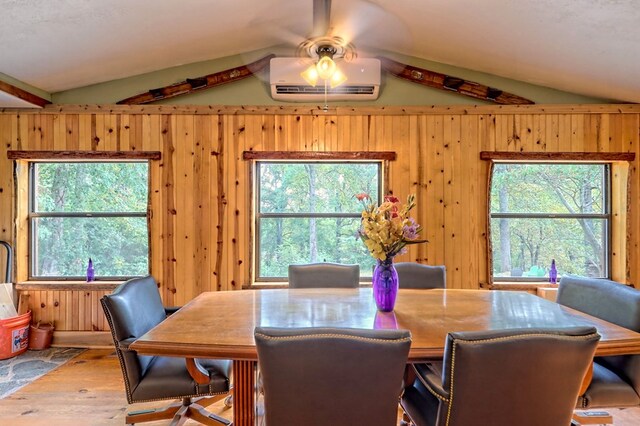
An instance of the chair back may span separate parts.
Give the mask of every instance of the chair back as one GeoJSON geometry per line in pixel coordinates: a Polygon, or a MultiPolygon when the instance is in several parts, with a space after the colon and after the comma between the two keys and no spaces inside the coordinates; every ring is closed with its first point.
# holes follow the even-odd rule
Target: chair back
{"type": "MultiPolygon", "coordinates": [[[[569,275],[561,278],[558,291],[557,303],[561,304],[634,331],[640,332],[640,291],[614,281],[569,275]]],[[[640,396],[640,355],[622,355],[618,356],[597,357],[598,363],[613,371],[631,385],[636,393],[640,396]]]]}
{"type": "Polygon", "coordinates": [[[146,370],[155,357],[138,355],[133,351],[128,350],[128,345],[165,319],[166,315],[158,290],[157,283],[153,277],[148,277],[130,279],[115,289],[113,293],[103,296],[101,303],[110,327],[116,350],[124,376],[126,392],[130,403],[132,403],[132,394],[138,385],[146,370]]]}
{"type": "Polygon", "coordinates": [[[440,266],[433,266],[410,262],[400,262],[393,265],[398,273],[399,285],[400,288],[415,289],[446,288],[446,269],[444,265],[440,266]]]}
{"type": "Polygon", "coordinates": [[[397,421],[398,400],[402,389],[402,379],[411,342],[409,330],[373,330],[318,328],[255,328],[255,338],[263,383],[266,426],[315,425],[350,426],[354,425],[383,426],[395,425],[397,421]]]}
{"type": "Polygon", "coordinates": [[[615,324],[635,331],[640,332],[640,291],[610,280],[590,278],[569,275],[561,277],[556,302],[561,304],[615,324]]]}
{"type": "Polygon", "coordinates": [[[359,284],[360,267],[356,264],[318,263],[311,264],[289,265],[288,270],[289,288],[357,288],[359,284]]]}
{"type": "Polygon", "coordinates": [[[518,424],[527,425],[565,426],[570,424],[582,381],[591,363],[600,336],[594,327],[577,327],[565,329],[518,329],[495,331],[450,333],[446,340],[442,386],[449,400],[440,403],[437,424],[450,426],[480,424],[497,426],[518,424]]]}

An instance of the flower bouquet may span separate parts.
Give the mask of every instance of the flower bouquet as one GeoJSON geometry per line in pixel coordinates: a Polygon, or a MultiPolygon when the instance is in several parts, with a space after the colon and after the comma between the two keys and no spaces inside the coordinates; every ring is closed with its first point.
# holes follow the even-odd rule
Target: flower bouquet
{"type": "Polygon", "coordinates": [[[356,194],[357,199],[363,203],[364,209],[361,215],[361,226],[357,234],[364,243],[372,256],[378,261],[373,277],[373,292],[379,310],[387,312],[393,310],[398,288],[397,272],[393,266],[393,259],[396,255],[406,253],[406,245],[427,242],[423,239],[417,239],[422,227],[408,214],[415,206],[415,195],[409,195],[406,204],[402,205],[396,196],[385,196],[384,201],[380,206],[375,205],[367,193],[356,194]]]}

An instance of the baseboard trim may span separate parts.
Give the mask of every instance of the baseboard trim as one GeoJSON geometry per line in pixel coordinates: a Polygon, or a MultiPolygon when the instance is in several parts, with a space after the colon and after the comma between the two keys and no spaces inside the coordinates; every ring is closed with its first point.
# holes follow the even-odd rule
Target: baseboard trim
{"type": "Polygon", "coordinates": [[[113,340],[110,332],[77,331],[54,331],[52,343],[52,347],[73,347],[80,348],[103,349],[110,349],[114,348],[113,340]]]}

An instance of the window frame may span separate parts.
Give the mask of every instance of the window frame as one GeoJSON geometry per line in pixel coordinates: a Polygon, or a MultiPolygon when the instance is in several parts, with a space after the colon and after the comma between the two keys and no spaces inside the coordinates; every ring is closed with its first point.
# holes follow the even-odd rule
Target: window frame
{"type": "MultiPolygon", "coordinates": [[[[126,159],[101,159],[97,160],[83,159],[63,161],[51,159],[46,159],[27,162],[28,189],[27,196],[27,249],[29,262],[27,266],[28,280],[45,281],[71,281],[86,280],[86,276],[58,276],[36,275],[37,263],[36,237],[37,227],[34,222],[39,218],[97,218],[142,217],[146,218],[147,236],[147,275],[151,271],[150,254],[151,249],[150,238],[150,202],[149,197],[151,185],[151,159],[126,159]],[[100,163],[147,163],[147,177],[146,181],[147,191],[147,199],[145,212],[35,212],[36,198],[36,166],[42,164],[53,164],[56,163],[73,163],[77,164],[100,163]]],[[[97,275],[94,281],[124,281],[139,275],[121,276],[97,275]]]]}
{"type": "MultiPolygon", "coordinates": [[[[292,159],[275,158],[275,159],[262,158],[253,160],[253,190],[254,196],[252,197],[253,209],[253,273],[253,282],[258,284],[269,283],[288,283],[288,277],[260,277],[260,220],[264,218],[299,218],[303,219],[310,218],[361,218],[361,212],[355,213],[318,213],[314,214],[304,213],[260,213],[261,190],[260,179],[260,166],[263,164],[328,164],[375,164],[378,168],[378,199],[375,201],[380,204],[385,193],[386,171],[388,167],[386,159],[370,158],[358,160],[350,159],[333,158],[327,159],[312,159],[308,158],[292,159]]],[[[362,283],[370,280],[360,278],[362,283]]]]}
{"type": "Polygon", "coordinates": [[[543,280],[548,282],[548,277],[500,277],[494,275],[493,240],[493,232],[491,224],[493,219],[577,219],[582,218],[601,219],[605,221],[604,236],[605,267],[605,275],[600,279],[611,279],[612,271],[613,208],[612,203],[612,164],[608,162],[596,161],[575,161],[559,160],[555,161],[517,160],[493,161],[489,171],[490,185],[488,189],[488,200],[487,204],[489,229],[488,238],[489,249],[491,254],[489,268],[489,277],[492,283],[500,284],[509,282],[520,283],[539,283],[543,280]],[[593,213],[589,214],[581,213],[576,214],[540,213],[491,213],[491,199],[493,187],[493,180],[494,168],[496,164],[501,165],[507,164],[518,165],[534,165],[543,164],[560,166],[577,164],[602,166],[604,170],[603,195],[603,207],[604,213],[593,213]]]}

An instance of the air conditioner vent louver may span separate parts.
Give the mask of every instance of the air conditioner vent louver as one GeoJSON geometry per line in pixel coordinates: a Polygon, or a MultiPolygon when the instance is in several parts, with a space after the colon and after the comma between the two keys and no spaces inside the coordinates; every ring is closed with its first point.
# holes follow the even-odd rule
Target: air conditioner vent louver
{"type": "MultiPolygon", "coordinates": [[[[292,94],[296,93],[301,94],[320,94],[324,95],[325,90],[323,86],[315,86],[317,87],[301,85],[276,85],[276,93],[281,94],[292,94]]],[[[364,85],[362,86],[339,86],[335,88],[327,88],[327,95],[336,94],[372,95],[373,95],[375,90],[374,85],[364,85]]]]}
{"type": "MultiPolygon", "coordinates": [[[[325,98],[325,88],[324,81],[319,81],[315,87],[311,86],[302,78],[301,73],[315,62],[309,58],[273,58],[270,62],[270,79],[271,95],[273,99],[292,102],[303,102],[316,101],[323,102],[325,98]]],[[[349,100],[360,101],[377,99],[379,95],[381,72],[380,60],[373,58],[357,58],[349,62],[342,60],[335,61],[337,65],[347,78],[346,82],[335,88],[327,87],[326,99],[330,101],[349,100]]]]}

